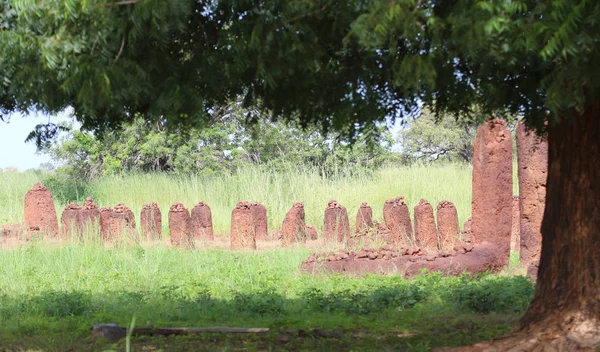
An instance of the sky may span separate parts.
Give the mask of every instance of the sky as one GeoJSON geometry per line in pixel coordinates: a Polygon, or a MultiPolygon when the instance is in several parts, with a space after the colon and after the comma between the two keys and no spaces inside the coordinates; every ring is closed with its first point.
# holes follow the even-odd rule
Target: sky
{"type": "MultiPolygon", "coordinates": [[[[30,114],[25,116],[18,114],[11,114],[9,122],[7,123],[0,121],[0,168],[5,169],[11,167],[15,167],[20,171],[39,167],[42,163],[51,161],[49,156],[36,153],[36,148],[34,142],[25,143],[25,140],[29,133],[34,130],[37,124],[48,122],[48,116],[40,114],[30,114]]],[[[63,113],[51,118],[51,122],[55,123],[62,120],[68,119],[68,113],[63,113]]]]}

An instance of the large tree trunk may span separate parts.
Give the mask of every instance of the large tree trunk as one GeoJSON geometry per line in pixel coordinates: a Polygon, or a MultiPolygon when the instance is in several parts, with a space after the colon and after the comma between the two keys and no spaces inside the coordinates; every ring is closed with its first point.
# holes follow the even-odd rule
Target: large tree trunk
{"type": "Polygon", "coordinates": [[[461,349],[468,351],[592,351],[600,346],[600,101],[587,107],[584,113],[571,120],[566,120],[548,129],[549,163],[546,206],[542,226],[542,248],[535,297],[516,329],[509,335],[484,343],[461,349]]]}

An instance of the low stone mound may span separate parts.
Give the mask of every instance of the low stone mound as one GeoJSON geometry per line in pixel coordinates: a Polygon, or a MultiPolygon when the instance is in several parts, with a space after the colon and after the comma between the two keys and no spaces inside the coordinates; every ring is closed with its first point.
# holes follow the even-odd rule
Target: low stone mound
{"type": "Polygon", "coordinates": [[[313,241],[318,239],[318,233],[315,227],[311,225],[306,225],[306,235],[308,240],[313,240],[313,241]]]}
{"type": "Polygon", "coordinates": [[[497,263],[495,250],[492,244],[486,242],[475,247],[471,244],[462,243],[450,252],[428,252],[420,248],[401,248],[386,246],[374,249],[367,248],[354,252],[342,250],[338,252],[314,253],[302,262],[301,269],[304,273],[314,274],[323,272],[336,273],[341,273],[353,275],[378,274],[397,274],[408,278],[419,274],[422,269],[427,269],[431,272],[438,271],[447,276],[455,276],[460,275],[465,271],[473,274],[488,271],[495,272],[502,269],[497,263]]]}

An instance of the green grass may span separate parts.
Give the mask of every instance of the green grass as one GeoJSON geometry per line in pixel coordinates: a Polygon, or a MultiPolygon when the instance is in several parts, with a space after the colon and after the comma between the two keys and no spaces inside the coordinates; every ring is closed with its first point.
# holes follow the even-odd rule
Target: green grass
{"type": "Polygon", "coordinates": [[[341,332],[345,338],[339,340],[307,338],[299,338],[283,345],[278,334],[261,337],[227,337],[211,334],[195,337],[161,339],[151,338],[132,338],[133,351],[148,345],[165,350],[187,350],[190,345],[216,350],[260,349],[335,350],[351,350],[351,346],[360,346],[359,350],[425,350],[437,346],[457,346],[484,340],[508,332],[527,306],[533,294],[533,285],[529,280],[518,276],[483,276],[475,280],[468,278],[442,278],[437,275],[427,275],[408,281],[398,276],[370,276],[356,278],[338,275],[308,276],[297,271],[300,263],[310,252],[305,249],[279,249],[266,252],[234,252],[222,250],[185,251],[161,247],[127,247],[109,250],[95,243],[70,244],[58,249],[43,241],[1,251],[0,259],[0,349],[42,350],[46,351],[124,349],[124,340],[111,347],[91,340],[90,326],[99,323],[116,323],[126,328],[134,316],[139,327],[148,323],[158,327],[189,326],[229,326],[283,328],[316,328],[341,332]]]}
{"type": "Polygon", "coordinates": [[[260,201],[267,206],[270,232],[279,229],[286,213],[294,202],[304,202],[307,222],[321,229],[324,210],[328,201],[334,198],[347,207],[351,223],[353,223],[360,203],[366,201],[372,206],[375,219],[383,222],[383,206],[386,199],[404,195],[411,210],[423,198],[431,202],[434,208],[440,200],[450,200],[456,204],[461,225],[470,216],[471,200],[471,168],[463,163],[437,166],[417,165],[403,168],[391,167],[371,172],[355,170],[324,178],[314,168],[301,171],[293,170],[275,173],[256,167],[248,167],[233,175],[222,175],[218,177],[186,176],[176,176],[165,174],[153,174],[104,177],[77,188],[73,185],[60,183],[51,177],[32,172],[23,174],[0,172],[0,224],[23,222],[22,204],[25,193],[37,181],[43,182],[53,192],[58,215],[69,201],[75,200],[81,202],[90,194],[100,206],[113,206],[122,201],[133,210],[138,218],[143,203],[155,201],[161,208],[166,234],[166,215],[170,206],[175,202],[181,202],[190,210],[199,200],[204,200],[211,206],[215,231],[219,234],[229,234],[231,212],[238,200],[260,201]]]}

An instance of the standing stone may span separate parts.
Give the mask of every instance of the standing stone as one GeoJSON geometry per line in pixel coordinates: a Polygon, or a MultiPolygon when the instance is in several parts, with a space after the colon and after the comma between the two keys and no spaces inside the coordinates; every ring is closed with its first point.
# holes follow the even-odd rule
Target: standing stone
{"type": "Polygon", "coordinates": [[[459,226],[457,209],[453,203],[449,201],[443,200],[438,203],[437,208],[437,217],[438,239],[439,246],[441,250],[447,253],[453,250],[459,231],[459,226]]]}
{"type": "Polygon", "coordinates": [[[191,228],[191,217],[189,212],[182,203],[176,202],[170,207],[168,215],[168,222],[170,234],[170,241],[173,246],[188,249],[194,249],[194,240],[191,228]]]}
{"type": "Polygon", "coordinates": [[[427,200],[421,199],[418,205],[414,208],[415,230],[415,237],[418,246],[432,250],[438,250],[438,235],[432,205],[427,200]]]}
{"type": "Polygon", "coordinates": [[[256,239],[254,217],[254,211],[250,202],[240,201],[236,205],[232,212],[230,239],[230,245],[232,250],[239,249],[256,249],[256,239]]]}
{"type": "Polygon", "coordinates": [[[255,226],[256,240],[268,240],[269,238],[268,231],[267,210],[265,206],[260,203],[256,202],[252,204],[252,208],[254,213],[253,218],[255,226]]]}
{"type": "Polygon", "coordinates": [[[513,196],[512,228],[511,233],[511,253],[520,253],[520,203],[519,196],[513,196]]]}
{"type": "Polygon", "coordinates": [[[396,245],[406,247],[412,247],[416,245],[413,232],[410,214],[407,204],[404,201],[404,197],[395,197],[397,198],[387,200],[384,205],[384,219],[386,226],[390,229],[396,245]]]}
{"type": "Polygon", "coordinates": [[[51,192],[44,186],[39,183],[36,183],[33,188],[28,191],[25,197],[24,206],[25,227],[28,232],[28,238],[32,235],[37,233],[55,235],[59,233],[58,219],[51,192]]]}
{"type": "Polygon", "coordinates": [[[63,211],[61,217],[61,236],[64,238],[71,238],[74,232],[78,232],[78,216],[80,209],[79,205],[75,202],[72,202],[66,206],[63,211]]]}
{"type": "Polygon", "coordinates": [[[157,240],[161,239],[162,235],[162,215],[159,206],[155,202],[143,204],[140,216],[140,225],[142,232],[143,238],[150,240],[157,240]]]}
{"type": "Polygon", "coordinates": [[[100,222],[100,212],[96,204],[91,197],[87,197],[79,211],[77,221],[78,227],[82,234],[87,230],[94,229],[96,237],[97,235],[97,227],[100,222]]]}
{"type": "Polygon", "coordinates": [[[213,241],[214,237],[212,221],[212,216],[211,209],[204,201],[200,201],[197,205],[195,205],[191,212],[192,229],[193,235],[196,240],[205,241],[213,241]]]}
{"type": "Polygon", "coordinates": [[[473,241],[472,221],[472,217],[471,217],[467,219],[463,225],[463,229],[460,234],[461,240],[466,243],[472,243],[473,241]]]}
{"type": "Polygon", "coordinates": [[[495,246],[497,258],[497,265],[508,265],[510,250],[510,242],[512,226],[512,194],[513,190],[512,177],[512,144],[510,131],[506,129],[504,121],[500,120],[489,120],[479,127],[474,144],[474,157],[472,187],[472,216],[473,244],[488,242],[495,246]]]}
{"type": "Polygon", "coordinates": [[[334,200],[330,200],[325,210],[324,221],[323,234],[326,241],[332,241],[343,242],[349,238],[350,232],[349,221],[346,208],[334,200]]]}
{"type": "Polygon", "coordinates": [[[108,239],[113,240],[119,240],[124,238],[124,236],[131,239],[135,239],[135,227],[136,229],[135,217],[132,211],[123,203],[118,203],[110,212],[110,218],[109,235],[108,239]]]}
{"type": "Polygon", "coordinates": [[[102,207],[100,210],[100,223],[101,237],[105,240],[110,240],[112,236],[111,235],[111,215],[112,209],[109,207],[102,207]]]}
{"type": "Polygon", "coordinates": [[[372,209],[366,202],[362,202],[358,210],[356,218],[356,225],[355,232],[359,232],[367,230],[373,228],[372,213],[372,209]]]}
{"type": "Polygon", "coordinates": [[[288,211],[283,222],[281,231],[282,237],[282,245],[285,246],[288,244],[299,242],[306,242],[306,235],[305,216],[304,207],[303,203],[298,203],[293,204],[292,208],[288,211]]]}
{"type": "Polygon", "coordinates": [[[548,161],[548,147],[547,140],[543,137],[538,136],[534,131],[527,131],[525,125],[521,123],[517,128],[516,134],[518,161],[518,173],[520,208],[520,261],[522,266],[532,265],[538,266],[542,240],[541,225],[545,208],[548,161]]]}

